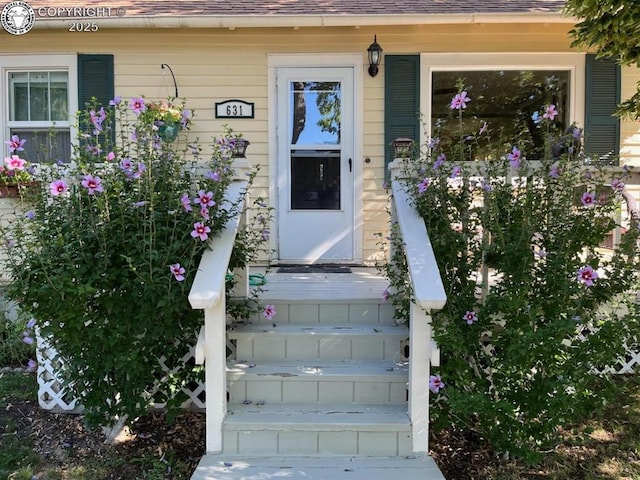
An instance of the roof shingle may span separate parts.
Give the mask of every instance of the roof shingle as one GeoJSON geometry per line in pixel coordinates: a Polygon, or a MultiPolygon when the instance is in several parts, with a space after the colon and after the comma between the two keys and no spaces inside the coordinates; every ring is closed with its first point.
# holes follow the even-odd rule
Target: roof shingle
{"type": "MultiPolygon", "coordinates": [[[[198,2],[178,0],[113,0],[108,2],[91,0],[78,1],[68,0],[63,3],[66,8],[80,7],[107,8],[125,8],[127,16],[234,16],[240,15],[261,16],[320,15],[366,16],[377,15],[425,15],[510,13],[515,14],[540,13],[561,13],[565,0],[374,0],[274,0],[264,1],[242,0],[205,0],[198,2]]],[[[30,3],[38,15],[39,8],[57,6],[53,2],[42,0],[31,0],[30,3]]]]}

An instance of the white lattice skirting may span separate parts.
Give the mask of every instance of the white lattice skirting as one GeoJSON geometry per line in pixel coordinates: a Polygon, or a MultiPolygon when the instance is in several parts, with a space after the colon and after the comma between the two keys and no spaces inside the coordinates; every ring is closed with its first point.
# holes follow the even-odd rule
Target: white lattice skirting
{"type": "MultiPolygon", "coordinates": [[[[38,367],[37,372],[39,405],[43,409],[59,413],[82,413],[83,407],[73,395],[62,387],[62,381],[59,374],[62,366],[56,351],[49,342],[38,334],[36,338],[37,342],[37,355],[38,367]]],[[[205,386],[203,382],[195,382],[182,388],[182,392],[186,395],[187,399],[181,404],[182,408],[199,409],[205,409],[205,386]]],[[[181,359],[186,364],[191,364],[194,358],[194,347],[191,347],[181,359]]],[[[170,375],[171,371],[165,364],[161,358],[160,363],[164,371],[170,375]]],[[[153,408],[164,408],[167,404],[161,403],[154,403],[153,408]]]]}

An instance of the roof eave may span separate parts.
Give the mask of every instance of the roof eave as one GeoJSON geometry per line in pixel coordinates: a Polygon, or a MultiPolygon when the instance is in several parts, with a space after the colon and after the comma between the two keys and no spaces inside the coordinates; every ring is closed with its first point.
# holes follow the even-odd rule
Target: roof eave
{"type": "MultiPolygon", "coordinates": [[[[525,23],[552,24],[575,24],[575,20],[560,13],[530,12],[521,13],[434,14],[360,15],[236,15],[214,16],[201,15],[195,16],[188,15],[180,16],[127,16],[121,17],[74,19],[76,21],[96,21],[100,28],[235,28],[301,27],[388,26],[450,24],[521,24],[525,23]]],[[[68,29],[69,19],[47,17],[36,20],[35,29],[68,29]]]]}

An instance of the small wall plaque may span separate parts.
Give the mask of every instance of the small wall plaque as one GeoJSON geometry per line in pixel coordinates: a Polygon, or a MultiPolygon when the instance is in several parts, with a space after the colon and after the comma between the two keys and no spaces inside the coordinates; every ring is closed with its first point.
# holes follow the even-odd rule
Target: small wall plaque
{"type": "Polygon", "coordinates": [[[242,100],[234,99],[230,99],[222,102],[215,102],[215,118],[254,118],[254,103],[247,102],[242,100]]]}

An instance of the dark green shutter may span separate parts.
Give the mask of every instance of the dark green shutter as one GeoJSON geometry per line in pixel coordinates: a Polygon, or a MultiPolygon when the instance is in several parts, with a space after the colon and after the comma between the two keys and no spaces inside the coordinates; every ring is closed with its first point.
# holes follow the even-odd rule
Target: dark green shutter
{"type": "Polygon", "coordinates": [[[387,166],[394,158],[393,140],[400,137],[409,138],[417,142],[420,140],[420,124],[419,117],[420,101],[419,96],[420,78],[420,55],[387,55],[384,57],[385,69],[385,131],[384,135],[385,147],[385,178],[388,178],[387,166]]]}
{"type": "Polygon", "coordinates": [[[94,96],[102,106],[107,107],[109,100],[114,99],[114,60],[113,55],[96,55],[80,54],[78,57],[78,106],[82,111],[94,96]]]}
{"type": "Polygon", "coordinates": [[[597,59],[595,55],[589,54],[586,58],[585,140],[585,151],[587,155],[598,155],[603,162],[610,163],[616,161],[615,156],[619,154],[620,134],[620,120],[613,115],[620,100],[621,78],[621,69],[612,59],[597,59]]]}
{"type": "MultiPolygon", "coordinates": [[[[110,100],[114,99],[114,60],[113,55],[99,54],[80,54],[78,57],[78,107],[81,111],[85,109],[87,105],[91,103],[93,98],[97,99],[98,105],[107,108],[110,100]]],[[[109,139],[113,144],[115,141],[115,129],[111,128],[110,133],[107,139],[101,137],[100,141],[105,147],[109,139]]],[[[84,130],[82,125],[79,126],[84,130]]]]}

